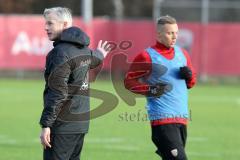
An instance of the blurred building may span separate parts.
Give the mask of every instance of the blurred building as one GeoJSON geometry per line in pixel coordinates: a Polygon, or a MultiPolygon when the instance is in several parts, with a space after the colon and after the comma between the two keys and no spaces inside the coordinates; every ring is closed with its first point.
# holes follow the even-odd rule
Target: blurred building
{"type": "MultiPolygon", "coordinates": [[[[141,19],[145,18],[147,19],[152,18],[153,14],[154,5],[159,7],[159,13],[163,15],[165,14],[169,14],[174,16],[180,21],[197,22],[201,21],[203,1],[208,1],[208,5],[209,19],[210,22],[240,22],[240,0],[93,0],[93,16],[105,16],[111,18],[115,18],[122,12],[121,16],[126,19],[141,19]]],[[[0,0],[0,13],[5,14],[41,14],[45,8],[56,6],[64,6],[68,7],[72,9],[74,15],[78,16],[81,14],[82,6],[81,0],[22,0],[0,0]]]]}

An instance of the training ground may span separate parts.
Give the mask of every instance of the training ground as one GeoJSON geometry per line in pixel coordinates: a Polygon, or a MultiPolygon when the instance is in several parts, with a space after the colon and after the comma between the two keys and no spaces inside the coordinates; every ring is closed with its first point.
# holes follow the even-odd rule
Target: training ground
{"type": "MultiPolygon", "coordinates": [[[[188,126],[188,139],[186,151],[190,160],[240,160],[240,152],[239,148],[240,144],[240,118],[240,85],[199,85],[194,88],[189,91],[190,96],[189,101],[189,109],[191,113],[191,120],[188,126]]],[[[1,99],[0,110],[0,160],[42,160],[42,149],[39,140],[40,127],[38,123],[42,108],[42,93],[44,85],[43,80],[18,80],[2,79],[0,82],[0,95],[1,99]]],[[[82,160],[159,160],[159,157],[154,153],[155,148],[151,141],[149,122],[146,119],[146,114],[144,106],[145,102],[145,98],[138,98],[137,103],[134,107],[130,107],[119,98],[119,104],[114,110],[98,118],[91,120],[90,130],[86,137],[82,155],[82,160]]],[[[111,81],[96,81],[91,87],[114,93],[111,81]]],[[[91,108],[97,107],[102,101],[91,98],[91,108]]]]}

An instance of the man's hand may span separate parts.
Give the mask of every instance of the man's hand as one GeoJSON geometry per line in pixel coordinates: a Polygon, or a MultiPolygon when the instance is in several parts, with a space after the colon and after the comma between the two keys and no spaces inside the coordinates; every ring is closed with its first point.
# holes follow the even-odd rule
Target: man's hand
{"type": "Polygon", "coordinates": [[[51,148],[50,141],[50,132],[51,132],[49,127],[45,128],[42,128],[42,131],[40,136],[41,142],[41,143],[43,146],[45,150],[46,148],[49,147],[51,148]]]}
{"type": "Polygon", "coordinates": [[[111,45],[107,43],[109,42],[105,41],[103,42],[101,39],[98,43],[98,45],[97,50],[98,50],[102,53],[105,58],[106,56],[111,50],[111,45]]]}
{"type": "Polygon", "coordinates": [[[149,86],[149,90],[147,94],[147,96],[152,97],[159,97],[163,94],[165,90],[166,84],[161,83],[157,83],[157,84],[149,86]]]}
{"type": "Polygon", "coordinates": [[[180,76],[182,79],[189,80],[192,76],[192,72],[190,68],[186,66],[182,67],[180,67],[180,76]]]}

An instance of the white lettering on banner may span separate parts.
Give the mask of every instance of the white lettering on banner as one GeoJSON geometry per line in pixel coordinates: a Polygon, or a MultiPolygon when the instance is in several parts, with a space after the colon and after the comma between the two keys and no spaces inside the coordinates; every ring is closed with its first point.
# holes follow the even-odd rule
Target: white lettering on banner
{"type": "Polygon", "coordinates": [[[11,50],[11,54],[16,55],[18,55],[22,53],[25,53],[29,55],[46,55],[52,48],[52,42],[49,41],[48,38],[44,37],[35,37],[31,39],[29,37],[27,33],[27,32],[22,31],[20,32],[19,32],[12,46],[11,50]]]}

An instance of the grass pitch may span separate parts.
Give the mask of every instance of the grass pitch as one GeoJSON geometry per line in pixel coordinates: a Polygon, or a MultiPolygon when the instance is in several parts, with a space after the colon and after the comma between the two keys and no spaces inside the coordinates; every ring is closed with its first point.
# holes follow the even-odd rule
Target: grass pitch
{"type": "MultiPolygon", "coordinates": [[[[186,151],[190,160],[240,160],[240,152],[239,148],[240,144],[240,127],[239,123],[240,107],[240,85],[198,85],[189,91],[190,96],[189,107],[191,114],[191,120],[188,126],[188,139],[186,151]]],[[[136,106],[130,107],[123,101],[119,97],[119,104],[114,110],[100,117],[91,121],[90,130],[86,137],[82,154],[82,160],[159,160],[159,158],[154,152],[156,147],[152,144],[149,123],[146,119],[145,102],[145,98],[138,98],[136,106]]],[[[0,160],[42,160],[42,150],[39,139],[40,128],[38,124],[42,109],[42,93],[44,84],[42,80],[12,80],[4,79],[0,81],[0,95],[1,99],[0,110],[0,160]]],[[[116,94],[110,82],[98,81],[92,84],[92,87],[116,94]]],[[[102,101],[91,98],[92,109],[99,105],[102,101]]]]}

